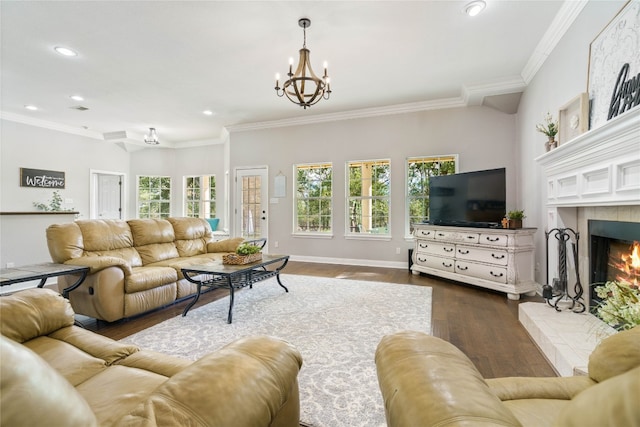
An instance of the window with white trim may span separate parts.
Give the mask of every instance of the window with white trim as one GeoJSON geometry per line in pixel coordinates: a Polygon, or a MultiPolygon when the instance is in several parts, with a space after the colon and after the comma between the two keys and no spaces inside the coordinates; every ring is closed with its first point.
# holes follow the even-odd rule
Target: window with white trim
{"type": "Polygon", "coordinates": [[[302,164],[294,166],[296,179],[295,187],[294,222],[294,231],[297,233],[332,233],[332,163],[317,163],[315,164],[302,164]]]}
{"type": "Polygon", "coordinates": [[[390,165],[390,160],[367,160],[365,161],[348,161],[347,166],[347,204],[348,208],[347,217],[347,233],[362,235],[390,235],[390,186],[391,182],[390,165]]]}
{"type": "Polygon", "coordinates": [[[171,209],[171,178],[167,176],[137,176],[137,218],[166,218],[170,217],[171,209]]]}
{"type": "Polygon", "coordinates": [[[185,198],[184,215],[188,217],[211,218],[216,218],[216,182],[215,175],[203,175],[199,176],[188,176],[184,177],[185,186],[184,191],[185,198]]]}
{"type": "Polygon", "coordinates": [[[429,177],[434,176],[453,174],[457,172],[457,155],[450,155],[446,156],[436,156],[414,157],[407,159],[407,186],[406,229],[410,235],[413,233],[413,224],[425,222],[429,219],[429,177]]]}

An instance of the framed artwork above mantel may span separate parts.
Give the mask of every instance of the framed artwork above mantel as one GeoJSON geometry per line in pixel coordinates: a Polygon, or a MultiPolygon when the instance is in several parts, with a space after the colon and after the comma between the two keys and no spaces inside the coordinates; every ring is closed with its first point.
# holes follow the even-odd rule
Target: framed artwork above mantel
{"type": "Polygon", "coordinates": [[[589,129],[594,129],[601,126],[611,119],[627,111],[638,108],[640,103],[640,34],[640,0],[630,0],[590,44],[589,57],[588,84],[587,91],[589,95],[589,129]]]}

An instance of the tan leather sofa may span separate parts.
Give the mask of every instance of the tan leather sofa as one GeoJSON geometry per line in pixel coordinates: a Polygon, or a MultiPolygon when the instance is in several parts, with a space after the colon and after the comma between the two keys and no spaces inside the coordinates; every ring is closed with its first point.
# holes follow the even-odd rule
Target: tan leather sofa
{"type": "Polygon", "coordinates": [[[205,426],[214,427],[247,426],[299,427],[299,398],[297,376],[302,363],[301,355],[294,347],[279,339],[263,336],[241,339],[194,362],[122,344],[74,325],[74,313],[68,301],[51,289],[31,289],[0,298],[0,426],[90,427],[95,426],[205,426]]]}
{"type": "Polygon", "coordinates": [[[418,332],[408,331],[383,337],[376,351],[376,362],[378,379],[384,401],[388,427],[412,426],[527,426],[536,427],[553,426],[572,427],[640,426],[640,326],[628,331],[618,333],[602,341],[589,357],[589,376],[538,378],[513,377],[509,378],[484,379],[466,355],[447,341],[418,332]]]}
{"type": "MultiPolygon", "coordinates": [[[[90,267],[90,272],[82,285],[69,294],[69,298],[76,313],[110,322],[134,316],[175,302],[196,292],[196,285],[183,278],[181,268],[199,264],[209,264],[221,261],[224,254],[235,251],[242,239],[238,238],[215,242],[208,221],[200,218],[169,218],[164,219],[100,220],[82,220],[71,223],[50,225],[46,231],[48,248],[53,262],[90,267]]],[[[60,291],[72,284],[75,278],[68,276],[57,279],[60,291]]]]}

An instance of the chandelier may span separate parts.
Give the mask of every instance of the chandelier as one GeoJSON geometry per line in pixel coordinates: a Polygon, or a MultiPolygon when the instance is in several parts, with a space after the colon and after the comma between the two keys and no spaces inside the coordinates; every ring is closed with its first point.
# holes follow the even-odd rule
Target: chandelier
{"type": "Polygon", "coordinates": [[[152,145],[159,145],[159,139],[155,128],[149,128],[149,134],[145,135],[144,140],[145,143],[152,145]]]}
{"type": "Polygon", "coordinates": [[[289,79],[285,81],[282,87],[279,86],[280,75],[276,73],[276,92],[279,97],[286,95],[289,100],[301,106],[305,109],[315,104],[322,99],[328,100],[331,94],[330,81],[327,71],[327,62],[324,63],[324,74],[322,78],[318,78],[312,69],[309,58],[310,52],[306,47],[306,29],[312,24],[309,18],[301,18],[298,22],[299,26],[303,28],[304,36],[303,48],[299,50],[299,62],[295,73],[293,73],[293,57],[289,61],[289,71],[287,74],[289,79]]]}

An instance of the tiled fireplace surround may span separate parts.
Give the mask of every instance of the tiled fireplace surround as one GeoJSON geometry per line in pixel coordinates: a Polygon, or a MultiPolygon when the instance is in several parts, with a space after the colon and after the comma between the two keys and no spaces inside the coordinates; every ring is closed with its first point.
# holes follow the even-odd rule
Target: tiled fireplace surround
{"type": "MultiPolygon", "coordinates": [[[[578,249],[581,282],[584,288],[585,303],[588,308],[589,264],[588,219],[616,221],[640,222],[640,112],[637,108],[608,122],[604,125],[583,134],[536,159],[541,168],[546,181],[546,230],[568,227],[580,233],[578,249]]],[[[588,356],[600,340],[614,331],[589,313],[577,314],[567,310],[558,312],[545,303],[524,303],[519,306],[519,320],[560,375],[567,376],[586,372],[588,356]]],[[[555,243],[549,246],[549,284],[557,275],[557,251],[555,243]]],[[[574,268],[568,267],[570,289],[576,281],[574,268]]]]}

